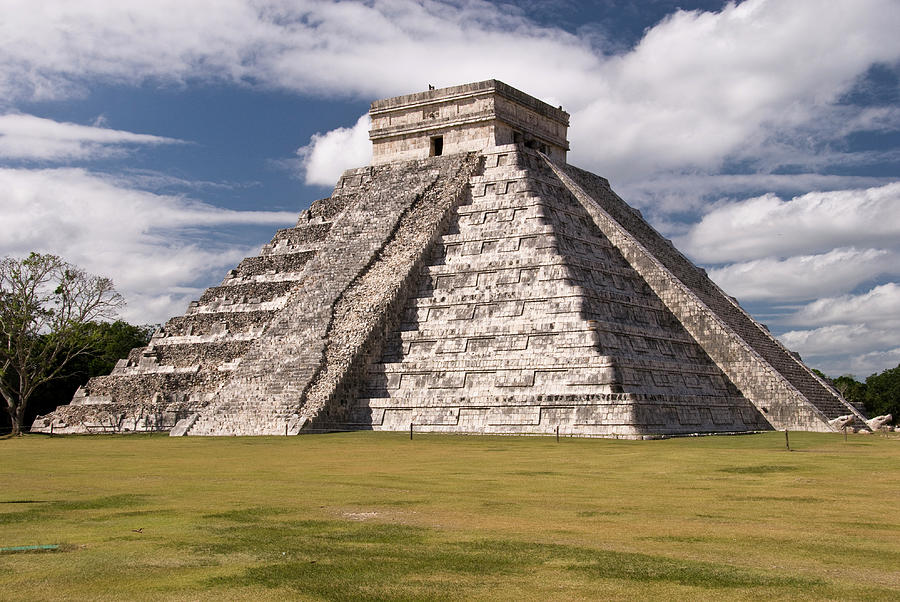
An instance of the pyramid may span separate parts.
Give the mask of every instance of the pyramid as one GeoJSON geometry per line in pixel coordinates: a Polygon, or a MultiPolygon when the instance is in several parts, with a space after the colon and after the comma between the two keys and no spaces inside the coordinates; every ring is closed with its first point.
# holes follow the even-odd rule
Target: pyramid
{"type": "Polygon", "coordinates": [[[69,404],[35,421],[33,431],[75,432],[167,430],[173,435],[284,435],[355,429],[508,434],[550,434],[634,438],[783,429],[830,432],[852,422],[864,429],[866,417],[815,374],[611,190],[608,180],[567,164],[569,115],[501,82],[492,80],[376,101],[371,105],[373,164],[344,172],[330,197],[313,202],[292,228],[279,230],[258,256],[246,258],[180,316],[171,319],[155,333],[147,347],[133,350],[109,375],[90,379],[69,404]]]}

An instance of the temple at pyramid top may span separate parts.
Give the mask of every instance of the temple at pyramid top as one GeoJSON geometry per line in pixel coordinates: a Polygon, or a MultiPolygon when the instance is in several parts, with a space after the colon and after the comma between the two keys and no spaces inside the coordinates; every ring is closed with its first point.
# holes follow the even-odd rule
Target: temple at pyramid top
{"type": "Polygon", "coordinates": [[[569,114],[497,80],[486,81],[432,90],[375,101],[371,104],[370,113],[372,124],[370,135],[373,145],[373,165],[474,151],[509,144],[518,144],[541,151],[555,163],[564,164],[569,146],[566,136],[569,123],[569,114]]]}

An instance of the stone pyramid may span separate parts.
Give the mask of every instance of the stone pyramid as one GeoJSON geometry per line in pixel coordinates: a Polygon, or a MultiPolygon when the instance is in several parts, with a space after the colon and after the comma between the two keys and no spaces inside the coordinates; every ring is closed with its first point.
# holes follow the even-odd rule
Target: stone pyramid
{"type": "Polygon", "coordinates": [[[33,430],[68,432],[169,430],[172,435],[279,435],[359,429],[512,434],[553,434],[633,438],[778,429],[833,431],[853,421],[865,429],[865,416],[810,370],[611,190],[607,180],[566,164],[568,114],[495,80],[381,100],[371,104],[373,165],[344,172],[330,197],[313,203],[293,228],[280,230],[258,256],[245,259],[179,317],[167,321],[145,348],[133,350],[108,376],[91,379],[69,404],[36,421],[33,430]]]}

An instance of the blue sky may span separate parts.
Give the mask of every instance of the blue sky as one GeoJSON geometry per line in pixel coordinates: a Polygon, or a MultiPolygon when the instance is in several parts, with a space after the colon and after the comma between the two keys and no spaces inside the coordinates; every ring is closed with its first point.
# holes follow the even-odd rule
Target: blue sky
{"type": "Polygon", "coordinates": [[[117,1],[0,1],[0,255],[55,252],[95,273],[111,276],[129,303],[122,317],[136,323],[157,323],[178,314],[244,256],[254,253],[313,200],[327,196],[340,171],[369,162],[366,110],[373,99],[495,77],[571,112],[569,162],[609,178],[614,188],[805,360],[829,374],[867,375],[900,364],[900,35],[900,3],[896,0],[748,0],[739,3],[520,0],[516,2],[405,0],[350,2],[269,0],[117,1]]]}

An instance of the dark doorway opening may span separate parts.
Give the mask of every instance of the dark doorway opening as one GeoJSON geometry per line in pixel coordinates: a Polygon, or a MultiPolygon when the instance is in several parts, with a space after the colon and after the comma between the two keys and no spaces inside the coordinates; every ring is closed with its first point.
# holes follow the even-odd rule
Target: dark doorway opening
{"type": "Polygon", "coordinates": [[[443,151],[443,136],[435,136],[431,138],[430,153],[431,156],[441,156],[443,151]]]}

